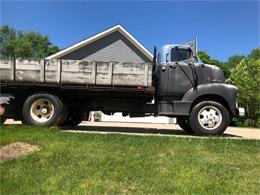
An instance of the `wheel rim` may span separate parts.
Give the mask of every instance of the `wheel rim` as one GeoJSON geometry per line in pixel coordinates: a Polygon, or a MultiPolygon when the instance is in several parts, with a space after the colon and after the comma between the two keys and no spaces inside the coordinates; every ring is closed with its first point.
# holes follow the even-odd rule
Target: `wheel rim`
{"type": "Polygon", "coordinates": [[[49,121],[52,117],[54,113],[54,107],[53,103],[49,100],[45,98],[40,98],[36,100],[35,100],[32,105],[30,110],[30,114],[33,119],[34,120],[40,123],[43,123],[49,121]]]}
{"type": "Polygon", "coordinates": [[[214,106],[204,106],[199,112],[198,116],[198,120],[201,126],[206,129],[209,130],[214,130],[219,127],[222,122],[222,115],[219,109],[214,106]]]}

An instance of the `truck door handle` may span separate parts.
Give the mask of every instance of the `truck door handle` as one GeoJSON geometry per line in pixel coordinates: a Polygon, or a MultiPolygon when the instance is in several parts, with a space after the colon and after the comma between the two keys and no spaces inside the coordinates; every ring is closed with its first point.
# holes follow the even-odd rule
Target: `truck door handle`
{"type": "Polygon", "coordinates": [[[163,73],[166,69],[166,67],[164,65],[162,68],[163,73]]]}
{"type": "Polygon", "coordinates": [[[169,67],[173,69],[177,68],[177,65],[170,65],[169,67]]]}

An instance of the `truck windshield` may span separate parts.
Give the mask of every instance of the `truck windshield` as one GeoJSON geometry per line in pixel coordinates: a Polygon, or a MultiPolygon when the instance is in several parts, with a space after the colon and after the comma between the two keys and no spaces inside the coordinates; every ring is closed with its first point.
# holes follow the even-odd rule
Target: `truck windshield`
{"type": "Polygon", "coordinates": [[[192,55],[192,51],[189,49],[173,48],[171,50],[171,61],[173,62],[177,62],[189,59],[189,57],[190,59],[192,55]]]}

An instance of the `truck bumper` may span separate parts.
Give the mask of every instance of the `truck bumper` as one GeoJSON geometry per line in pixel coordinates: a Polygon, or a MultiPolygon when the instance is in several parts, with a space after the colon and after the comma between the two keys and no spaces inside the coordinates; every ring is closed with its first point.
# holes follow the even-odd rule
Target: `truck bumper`
{"type": "Polygon", "coordinates": [[[241,117],[245,116],[245,109],[242,107],[238,107],[238,103],[236,101],[236,115],[241,117]]]}
{"type": "Polygon", "coordinates": [[[245,116],[245,109],[242,107],[237,107],[236,110],[236,114],[241,117],[245,116]]]}

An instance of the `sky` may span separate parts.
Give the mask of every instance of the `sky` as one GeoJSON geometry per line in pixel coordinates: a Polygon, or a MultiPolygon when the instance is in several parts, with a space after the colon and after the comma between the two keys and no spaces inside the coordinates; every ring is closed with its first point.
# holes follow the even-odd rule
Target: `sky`
{"type": "Polygon", "coordinates": [[[193,0],[175,1],[171,0],[157,1],[72,1],[65,0],[53,1],[22,1],[1,1],[0,8],[1,14],[0,19],[1,25],[8,25],[18,30],[31,31],[36,31],[48,36],[51,42],[61,48],[65,48],[117,24],[121,24],[125,29],[145,46],[149,51],[153,51],[154,46],[160,47],[165,44],[183,43],[197,37],[199,41],[199,50],[207,51],[212,57],[225,62],[229,56],[239,54],[248,55],[253,48],[260,47],[260,1],[243,0],[239,1],[234,0],[230,1],[199,1],[193,0]]]}

